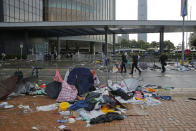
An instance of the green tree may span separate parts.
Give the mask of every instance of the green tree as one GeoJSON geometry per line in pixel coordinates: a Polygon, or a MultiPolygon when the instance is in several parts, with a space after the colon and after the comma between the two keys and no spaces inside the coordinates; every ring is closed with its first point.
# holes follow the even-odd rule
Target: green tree
{"type": "Polygon", "coordinates": [[[120,45],[121,43],[121,48],[130,48],[130,44],[128,40],[124,39],[122,39],[120,45]]]}
{"type": "Polygon", "coordinates": [[[135,40],[130,40],[129,42],[131,47],[133,47],[137,48],[138,44],[137,46],[137,41],[135,40]]]}
{"type": "Polygon", "coordinates": [[[189,43],[190,47],[196,48],[196,32],[192,33],[191,33],[189,40],[189,43]]]}
{"type": "Polygon", "coordinates": [[[145,49],[149,48],[150,44],[147,42],[143,42],[145,41],[141,40],[137,42],[138,47],[137,48],[145,49]]]}
{"type": "Polygon", "coordinates": [[[153,41],[150,43],[150,48],[159,48],[160,45],[159,42],[153,41]]]}
{"type": "Polygon", "coordinates": [[[168,50],[168,51],[176,49],[175,48],[175,47],[173,43],[169,40],[165,41],[164,42],[164,49],[168,50]]]}

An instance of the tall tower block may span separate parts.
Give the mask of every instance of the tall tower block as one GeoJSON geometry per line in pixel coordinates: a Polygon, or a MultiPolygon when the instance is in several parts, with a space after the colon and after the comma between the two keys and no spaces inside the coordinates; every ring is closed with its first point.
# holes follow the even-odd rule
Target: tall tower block
{"type": "MultiPolygon", "coordinates": [[[[147,20],[147,0],[138,0],[138,20],[147,20]]],[[[145,41],[146,43],[147,41],[147,34],[145,33],[141,33],[139,34],[138,35],[138,41],[141,40],[145,41]]]]}

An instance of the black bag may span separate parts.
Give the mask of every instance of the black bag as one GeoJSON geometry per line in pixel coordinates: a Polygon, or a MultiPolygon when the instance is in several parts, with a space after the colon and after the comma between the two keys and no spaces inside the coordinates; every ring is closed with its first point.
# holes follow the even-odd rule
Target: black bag
{"type": "Polygon", "coordinates": [[[45,91],[47,95],[51,98],[56,99],[58,96],[60,92],[62,87],[62,83],[55,81],[52,82],[46,85],[46,87],[45,91]]]}

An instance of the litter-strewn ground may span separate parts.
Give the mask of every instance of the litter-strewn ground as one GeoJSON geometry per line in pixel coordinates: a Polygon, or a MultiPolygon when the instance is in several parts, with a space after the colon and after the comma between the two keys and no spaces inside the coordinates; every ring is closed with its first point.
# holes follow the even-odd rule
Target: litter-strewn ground
{"type": "MultiPolygon", "coordinates": [[[[67,122],[63,123],[58,123],[57,120],[61,120],[64,118],[59,114],[58,107],[56,110],[44,112],[36,110],[36,107],[41,106],[48,105],[56,103],[56,99],[52,99],[47,96],[23,96],[11,97],[8,99],[1,101],[0,102],[8,102],[9,105],[14,105],[14,108],[6,109],[0,107],[0,131],[20,131],[39,130],[52,131],[59,130],[58,127],[64,125],[65,129],[69,129],[73,131],[89,131],[87,130],[96,131],[105,131],[109,130],[114,131],[121,131],[125,130],[129,131],[134,130],[132,131],[138,130],[159,131],[188,130],[186,131],[196,130],[196,100],[186,100],[191,95],[186,94],[173,97],[171,101],[161,101],[162,103],[158,105],[145,107],[140,105],[131,105],[132,111],[135,111],[135,116],[133,112],[132,115],[125,119],[102,124],[96,124],[86,128],[87,124],[85,121],[79,120],[72,124],[67,122]]],[[[164,87],[174,87],[181,90],[177,90],[182,93],[185,91],[189,93],[188,88],[195,89],[195,71],[187,72],[180,72],[172,70],[167,70],[165,74],[160,73],[160,70],[155,71],[147,70],[143,71],[141,75],[138,75],[138,72],[134,72],[134,75],[132,76],[127,73],[113,73],[109,71],[109,73],[105,72],[106,71],[102,66],[95,68],[95,66],[90,69],[97,69],[97,74],[100,78],[101,84],[107,84],[107,79],[115,81],[120,81],[126,78],[133,78],[146,83],[158,85],[164,87]]],[[[51,68],[45,68],[40,70],[39,74],[39,78],[41,83],[47,83],[52,81],[55,73],[55,69],[51,68]]],[[[17,70],[3,69],[2,73],[12,74],[17,70]]],[[[26,77],[31,73],[31,69],[21,69],[26,77]]],[[[63,78],[68,67],[66,68],[61,68],[60,72],[63,78]]],[[[171,93],[171,94],[166,91],[167,95],[175,94],[175,92],[171,93]]],[[[196,98],[196,94],[190,97],[196,98]]]]}
{"type": "Polygon", "coordinates": [[[196,106],[196,101],[192,100],[187,100],[188,97],[185,96],[181,97],[173,97],[171,101],[162,101],[162,105],[153,106],[149,106],[143,110],[148,114],[144,116],[141,115],[137,116],[128,116],[128,118],[124,120],[111,122],[102,124],[91,125],[90,127],[86,127],[86,122],[81,120],[77,120],[76,122],[71,124],[69,123],[58,123],[57,120],[62,118],[58,113],[58,109],[56,110],[45,112],[37,112],[36,109],[37,106],[46,105],[55,103],[55,100],[51,99],[46,96],[35,96],[37,97],[29,96],[20,96],[16,97],[13,97],[7,100],[3,100],[15,106],[13,107],[15,108],[7,109],[0,108],[0,131],[28,131],[33,130],[52,131],[59,130],[57,127],[61,125],[65,125],[67,127],[64,129],[70,129],[73,131],[133,131],[140,131],[138,130],[145,131],[196,131],[196,112],[195,114],[196,106]],[[24,111],[24,109],[17,106],[21,104],[29,105],[32,111],[24,111]]]}

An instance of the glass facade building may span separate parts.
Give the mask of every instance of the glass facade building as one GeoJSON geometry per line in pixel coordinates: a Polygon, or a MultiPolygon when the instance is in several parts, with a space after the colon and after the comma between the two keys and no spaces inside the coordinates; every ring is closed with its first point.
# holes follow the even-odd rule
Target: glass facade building
{"type": "MultiPolygon", "coordinates": [[[[43,3],[44,7],[43,12],[43,17],[44,21],[84,21],[103,20],[115,20],[116,4],[116,0],[44,0],[43,3]]],[[[102,42],[105,40],[105,36],[101,35],[91,36],[93,35],[89,36],[80,36],[85,42],[85,38],[88,41],[97,41],[102,42]]],[[[108,35],[108,42],[111,43],[112,41],[112,36],[110,35],[108,35]]]]}
{"type": "Polygon", "coordinates": [[[1,0],[1,4],[3,8],[1,12],[1,21],[6,22],[28,22],[39,21],[43,21],[43,0],[1,0]]]}
{"type": "Polygon", "coordinates": [[[115,20],[115,0],[44,0],[44,21],[80,21],[99,20],[115,20]]]}
{"type": "MultiPolygon", "coordinates": [[[[0,0],[0,22],[22,22],[37,22],[50,21],[48,22],[61,21],[69,22],[72,21],[86,21],[109,20],[115,20],[116,0],[0,0]]],[[[14,31],[16,32],[11,32],[7,31],[6,33],[0,31],[0,53],[2,49],[9,54],[17,54],[20,50],[19,45],[22,41],[25,44],[23,49],[25,53],[23,54],[28,54],[29,50],[33,48],[34,51],[43,52],[41,49],[41,44],[45,48],[50,48],[52,49],[55,45],[59,50],[62,48],[68,47],[68,44],[71,48],[74,45],[78,45],[82,48],[82,43],[88,44],[90,49],[91,45],[95,45],[97,49],[103,45],[99,43],[104,43],[105,37],[104,35],[96,35],[86,36],[70,37],[72,38],[65,37],[61,38],[61,47],[58,47],[57,39],[55,41],[52,37],[44,36],[37,36],[31,35],[31,30],[25,30],[20,32],[14,31]],[[45,45],[47,42],[47,47],[45,45]],[[93,44],[98,43],[100,44],[93,44]]],[[[108,34],[108,43],[112,43],[112,36],[108,34]]]]}

